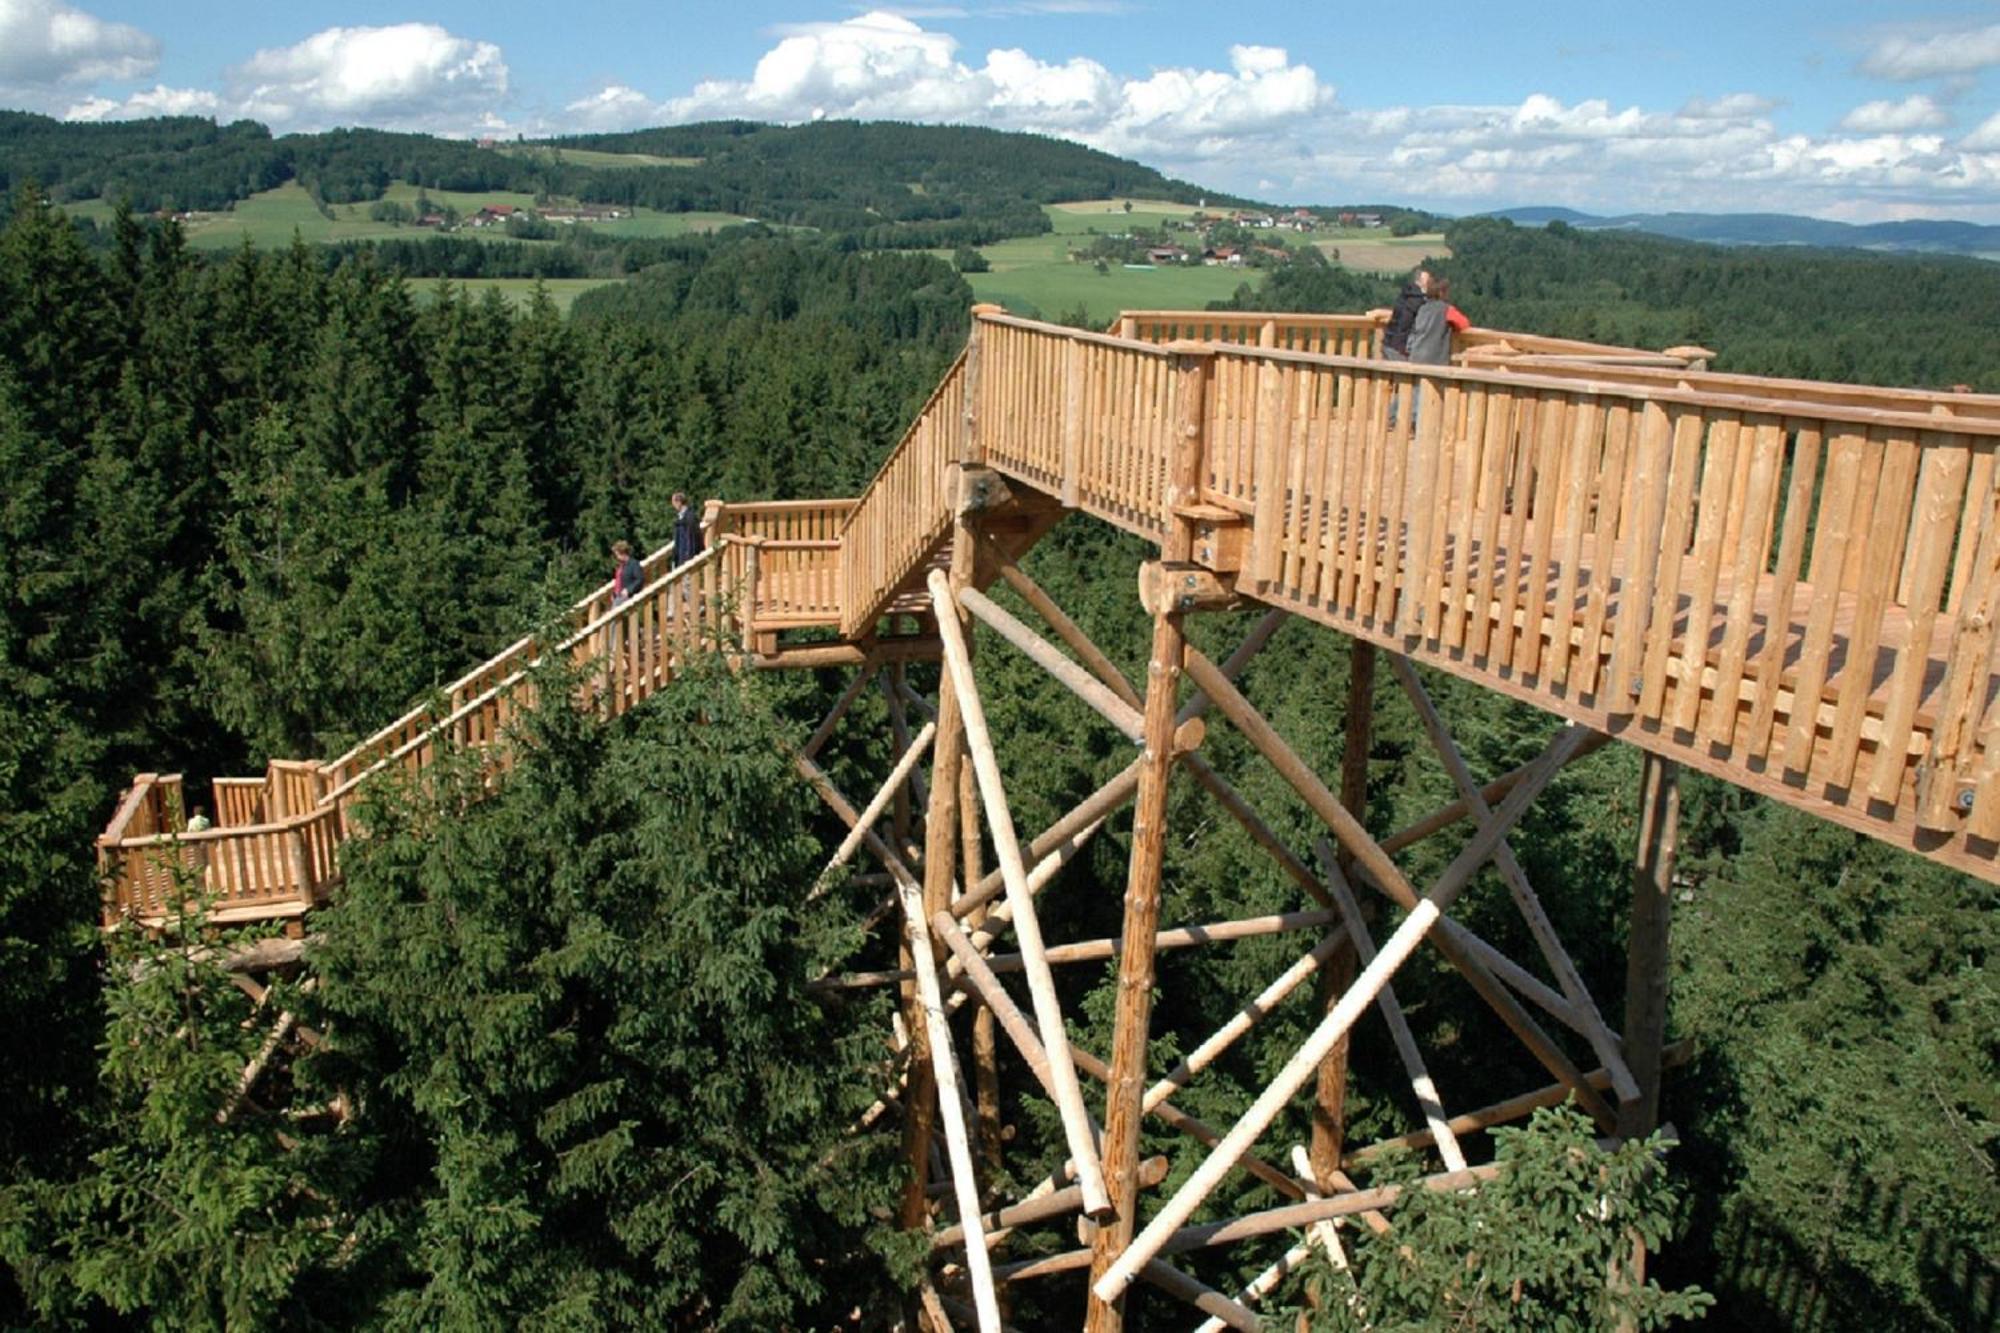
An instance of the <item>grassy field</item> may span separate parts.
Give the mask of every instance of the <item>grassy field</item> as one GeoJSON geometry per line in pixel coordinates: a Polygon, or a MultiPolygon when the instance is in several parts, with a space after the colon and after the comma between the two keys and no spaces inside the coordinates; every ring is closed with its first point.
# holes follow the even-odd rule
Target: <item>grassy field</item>
{"type": "Polygon", "coordinates": [[[1124,233],[1135,228],[1158,230],[1169,220],[1179,221],[1199,211],[1195,206],[1162,201],[1135,200],[1130,214],[1124,210],[1125,200],[1098,200],[1045,205],[1044,209],[1057,236],[1124,233]]]}
{"type": "Polygon", "coordinates": [[[1334,260],[1344,268],[1363,273],[1394,273],[1413,269],[1427,257],[1449,258],[1451,253],[1440,232],[1393,238],[1383,229],[1337,229],[1315,233],[1311,242],[1334,260]]]}
{"type": "MultiPolygon", "coordinates": [[[[234,248],[246,237],[262,249],[288,246],[295,231],[310,245],[395,237],[414,240],[436,233],[374,220],[368,216],[373,201],[333,205],[331,219],[320,212],[302,186],[292,182],[239,201],[231,211],[199,214],[185,226],[190,244],[206,248],[234,248]]],[[[613,222],[586,224],[615,237],[659,237],[711,231],[746,220],[732,215],[713,213],[666,214],[640,208],[632,217],[613,222]]],[[[419,191],[415,185],[399,182],[388,186],[383,199],[414,208],[421,195],[437,206],[449,206],[465,217],[489,206],[534,207],[533,195],[505,191],[471,192],[440,190],[419,191]]],[[[68,206],[72,212],[108,223],[113,210],[98,200],[68,206]]],[[[503,228],[463,230],[451,234],[489,241],[508,240],[503,228]]]]}
{"type": "Polygon", "coordinates": [[[551,145],[501,145],[498,150],[511,156],[542,160],[557,159],[566,164],[596,168],[689,167],[702,165],[703,159],[698,157],[670,157],[639,153],[619,153],[551,145]]]}
{"type": "MultiPolygon", "coordinates": [[[[1044,206],[1054,230],[1050,235],[1006,240],[980,249],[992,271],[966,276],[979,300],[996,302],[1018,312],[1033,310],[1054,319],[1082,307],[1099,326],[1124,309],[1198,309],[1232,295],[1239,285],[1259,281],[1255,270],[1194,266],[1166,266],[1153,269],[1112,268],[1100,275],[1091,265],[1072,263],[1069,250],[1083,247],[1088,236],[1118,234],[1136,229],[1159,230],[1198,211],[1195,206],[1134,198],[1129,214],[1122,199],[1069,202],[1044,206]]],[[[1449,251],[1439,234],[1394,238],[1381,229],[1352,229],[1304,234],[1278,230],[1257,233],[1260,243],[1299,248],[1313,245],[1348,269],[1368,273],[1387,273],[1412,269],[1427,256],[1448,257],[1449,251]]],[[[1184,231],[1171,238],[1192,248],[1194,237],[1184,231]]]]}
{"type": "Polygon", "coordinates": [[[1090,265],[1070,262],[1068,254],[1083,229],[1004,241],[981,249],[993,271],[966,275],[979,300],[999,303],[1017,312],[1035,311],[1052,320],[1083,306],[1094,325],[1101,326],[1123,309],[1203,308],[1209,301],[1224,299],[1251,276],[1243,270],[1194,266],[1130,269],[1114,266],[1101,275],[1090,265]]]}
{"type": "Polygon", "coordinates": [[[614,237],[635,238],[669,237],[697,232],[707,233],[750,220],[737,215],[710,212],[662,213],[639,208],[631,218],[588,224],[596,233],[614,237]]]}
{"type": "MultiPolygon", "coordinates": [[[[527,304],[536,280],[525,278],[466,279],[454,284],[475,300],[488,288],[497,291],[510,303],[518,306],[527,304]]],[[[541,280],[556,307],[566,316],[577,297],[586,291],[623,280],[615,278],[558,278],[541,280]]],[[[411,279],[409,287],[419,303],[429,303],[439,287],[435,279],[411,279]]]]}

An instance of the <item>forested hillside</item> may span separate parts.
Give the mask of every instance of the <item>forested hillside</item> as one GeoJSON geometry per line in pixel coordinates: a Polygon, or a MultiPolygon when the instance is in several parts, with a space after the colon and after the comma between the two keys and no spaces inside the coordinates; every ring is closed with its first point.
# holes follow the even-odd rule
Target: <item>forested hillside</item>
{"type": "Polygon", "coordinates": [[[222,126],[195,117],[78,125],[24,112],[0,111],[0,191],[34,183],[59,202],[97,198],[141,211],[216,210],[288,180],[297,180],[315,199],[329,204],[376,200],[396,181],[436,190],[518,192],[605,204],[637,205],[669,213],[718,212],[837,234],[868,248],[909,248],[976,244],[1048,230],[1041,203],[1124,194],[1192,202],[1206,193],[1132,162],[1062,141],[973,128],[841,122],[790,127],[728,122],[528,144],[481,147],[466,141],[363,129],[274,137],[254,121],[222,126]],[[632,156],[633,164],[607,166],[564,156],[564,147],[632,156]],[[646,157],[678,160],[682,165],[643,165],[646,157]]]}
{"type": "MultiPolygon", "coordinates": [[[[842,682],[702,677],[618,722],[551,711],[497,798],[467,784],[382,806],[337,907],[315,921],[317,990],[276,993],[325,1039],[268,1100],[216,1117],[260,1033],[247,998],[190,949],[98,938],[91,841],[134,770],[249,773],[270,756],[328,755],[598,581],[613,537],[659,543],[672,489],[736,498],[853,493],[873,471],[963,341],[969,291],[943,260],[857,252],[851,239],[743,233],[662,243],[635,281],[579,299],[573,317],[413,287],[374,254],[287,249],[198,259],[171,226],[122,222],[95,248],[56,211],[20,198],[0,240],[0,1018],[11,1038],[0,1051],[0,1322],[56,1327],[830,1327],[894,1304],[913,1246],[889,1228],[895,1129],[843,1132],[883,1084],[882,1011],[807,996],[803,983],[853,946],[862,887],[799,901],[834,828],[781,762],[842,682]]],[[[1718,1328],[1947,1329],[1976,1326],[2000,1237],[1993,889],[1724,787],[1688,779],[1673,1028],[1700,1052],[1668,1085],[1684,1199],[1666,1278],[1715,1291],[1718,1328]]],[[[1857,380],[1994,383],[1995,302],[1973,266],[1738,252],[1482,224],[1455,228],[1447,271],[1475,322],[1652,344],[1711,338],[1728,369],[1792,372],[1832,343],[1857,380]]],[[[1638,761],[1616,745],[1565,772],[1514,839],[1595,994],[1617,1007],[1638,761]]],[[[1021,826],[1038,828],[1128,763],[1131,751],[1018,656],[982,649],[981,678],[1021,826]]],[[[1193,789],[1174,791],[1164,918],[1189,923],[1295,908],[1296,889],[1193,789]]],[[[1438,1082],[1454,1109],[1518,1092],[1527,1074],[1497,1022],[1429,957],[1398,980],[1438,1082]]],[[[1035,549],[1028,569],[1136,678],[1149,641],[1129,580],[1136,544],[1073,518],[1035,549]]],[[[1256,662],[1245,689],[1319,771],[1338,768],[1347,658],[1338,637],[1293,624],[1256,662]]],[[[1166,1043],[1212,1028],[1293,956],[1282,940],[1167,957],[1156,1021],[1166,1043]]],[[[1379,835],[1446,799],[1416,718],[1386,681],[1378,692],[1367,818],[1379,835]]],[[[1051,938],[1115,936],[1130,834],[1122,818],[1046,894],[1051,938]]],[[[1447,678],[1428,682],[1481,775],[1531,755],[1548,719],[1447,678]]],[[[1299,1005],[1272,1017],[1189,1092],[1186,1110],[1225,1123],[1311,1022],[1299,1005]]],[[[1349,1106],[1357,1139],[1407,1126],[1408,1084],[1374,1018],[1361,1026],[1349,1106]]],[[[1321,265],[1277,269],[1242,302],[1351,311],[1383,302],[1391,286],[1321,265]]],[[[1294,846],[1310,847],[1316,821],[1226,727],[1204,747],[1294,846]]],[[[872,694],[822,758],[849,792],[881,773],[886,716],[872,694]]],[[[1061,1136],[1037,1103],[1012,1108],[1006,1182],[1032,1185],[1061,1136]]],[[[1063,978],[1082,1045],[1110,1048],[1112,984],[1087,967],[1063,978]]],[[[1467,895],[1468,922],[1511,949],[1522,927],[1493,882],[1467,895]]],[[[1022,1327],[1068,1327],[1077,1291],[1026,1288],[1013,1314],[1022,1327]]],[[[1231,1288],[1248,1275],[1225,1251],[1190,1261],[1202,1279],[1231,1288]]],[[[726,147],[659,136],[628,151],[724,158],[726,147]]],[[[1193,631],[1218,656],[1246,625],[1218,615],[1193,631]]],[[[1143,1149],[1191,1165],[1187,1139],[1150,1132],[1143,1149]]],[[[1272,1202],[1253,1180],[1225,1189],[1222,1207],[1272,1202]]],[[[1141,1306],[1135,1327],[1177,1327],[1178,1308],[1141,1306]]],[[[1427,845],[1410,866],[1424,880],[1454,849],[1427,845]]]]}

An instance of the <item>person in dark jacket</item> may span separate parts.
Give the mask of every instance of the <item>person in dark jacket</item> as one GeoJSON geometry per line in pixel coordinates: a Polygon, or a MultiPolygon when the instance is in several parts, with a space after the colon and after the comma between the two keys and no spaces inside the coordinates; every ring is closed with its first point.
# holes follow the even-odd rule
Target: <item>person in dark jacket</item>
{"type": "Polygon", "coordinates": [[[698,511],[693,510],[685,493],[676,491],[671,498],[675,513],[674,526],[674,565],[678,567],[693,559],[704,551],[698,511]]]}
{"type": "MultiPolygon", "coordinates": [[[[1427,269],[1420,268],[1415,270],[1397,298],[1384,329],[1381,353],[1383,359],[1401,362],[1410,361],[1409,343],[1418,313],[1425,304],[1432,277],[1427,269]]],[[[1388,406],[1388,425],[1392,430],[1398,422],[1400,393],[1392,391],[1388,406]]]]}
{"type": "Polygon", "coordinates": [[[1382,356],[1386,359],[1402,361],[1409,359],[1408,344],[1417,314],[1425,302],[1432,279],[1428,270],[1420,268],[1413,273],[1394,303],[1383,335],[1382,356]]]}

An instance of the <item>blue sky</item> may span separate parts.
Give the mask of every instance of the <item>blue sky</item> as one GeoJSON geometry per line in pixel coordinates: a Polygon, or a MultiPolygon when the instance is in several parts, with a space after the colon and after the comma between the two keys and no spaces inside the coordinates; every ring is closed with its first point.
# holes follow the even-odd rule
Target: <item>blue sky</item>
{"type": "Polygon", "coordinates": [[[1342,5],[1084,0],[921,0],[903,5],[585,0],[524,6],[417,0],[0,0],[0,104],[89,120],[173,112],[261,119],[280,131],[354,123],[458,135],[579,133],[732,116],[790,122],[821,116],[976,123],[1067,136],[1207,185],[1286,202],[1409,202],[1453,212],[1536,202],[1595,210],[1789,211],[1857,221],[1924,216],[2000,222],[2000,3],[1920,4],[1785,0],[1664,6],[1609,3],[1342,5]]]}

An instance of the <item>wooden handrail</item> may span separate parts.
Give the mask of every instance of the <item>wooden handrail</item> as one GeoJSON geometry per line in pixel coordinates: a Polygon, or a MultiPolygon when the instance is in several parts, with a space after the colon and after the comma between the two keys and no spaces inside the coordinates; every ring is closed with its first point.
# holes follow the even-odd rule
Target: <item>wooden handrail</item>
{"type": "MultiPolygon", "coordinates": [[[[125,912],[163,905],[167,876],[153,863],[161,848],[185,849],[214,886],[226,887],[227,911],[242,913],[261,907],[291,912],[324,888],[333,871],[333,852],[346,833],[345,806],[357,787],[385,769],[415,758],[421,767],[425,754],[446,737],[474,733],[488,743],[500,737],[510,699],[542,656],[538,654],[516,670],[463,701],[448,714],[407,737],[359,771],[332,785],[311,808],[285,818],[187,833],[99,839],[100,855],[106,860],[106,924],[115,923],[125,912]],[[307,838],[280,859],[265,845],[269,839],[307,838]]],[[[623,676],[625,644],[635,646],[666,624],[661,603],[684,604],[700,622],[720,605],[713,576],[723,560],[719,546],[653,580],[631,598],[593,618],[555,645],[558,654],[586,650],[591,661],[611,656],[618,694],[650,692],[658,683],[623,676]]],[[[668,670],[667,658],[653,656],[642,669],[658,676],[668,670]]],[[[246,788],[260,787],[267,779],[221,779],[223,783],[246,788]]],[[[151,788],[137,788],[124,804],[135,809],[151,788]]],[[[712,628],[695,632],[702,641],[720,642],[712,628]]],[[[315,768],[299,760],[285,764],[294,772],[315,768]]],[[[607,682],[593,680],[590,688],[601,691],[607,682]]]]}
{"type": "MultiPolygon", "coordinates": [[[[1195,429],[1203,443],[1194,507],[1217,533],[1201,557],[1238,590],[1831,817],[1990,875],[2000,821],[2000,398],[1724,375],[1689,367],[1708,355],[1696,347],[1650,352],[1476,329],[1463,337],[1464,365],[1418,366],[1369,356],[1382,317],[1128,311],[1113,334],[1069,329],[978,307],[968,354],[959,356],[859,498],[710,505],[710,550],[676,570],[656,551],[644,589],[614,609],[606,585],[572,606],[571,632],[553,648],[592,666],[594,696],[616,712],[662,686],[690,639],[767,655],[785,627],[835,625],[850,644],[868,637],[949,542],[953,468],[986,465],[1135,534],[1158,539],[1172,519],[1165,469],[1176,440],[1195,429]]],[[[324,784],[314,813],[339,809],[358,783],[390,764],[422,763],[444,736],[484,745],[502,735],[513,695],[543,650],[530,635],[452,684],[442,718],[420,705],[322,770],[275,761],[264,779],[223,780],[279,808],[324,784]]],[[[177,780],[140,775],[98,844],[111,855],[177,780]]],[[[296,818],[198,834],[204,847],[295,826],[296,818]]]]}
{"type": "MultiPolygon", "coordinates": [[[[2000,708],[1992,705],[1996,636],[1984,628],[2000,566],[1995,457],[2000,421],[1908,409],[1936,398],[1799,391],[1682,371],[1577,366],[1546,374],[1489,367],[1437,367],[1251,345],[1248,339],[1196,348],[1217,361],[1203,415],[1208,451],[1202,502],[1243,522],[1248,537],[1237,589],[1399,648],[1423,650],[1498,689],[1700,758],[1732,780],[1791,799],[1802,790],[1828,815],[1880,833],[1887,804],[1907,840],[1915,824],[1989,840],[2000,835],[2000,708]],[[1918,813],[1911,792],[1920,783],[1940,794],[1918,813]],[[1947,660],[1961,685],[1937,686],[1947,660]]],[[[980,416],[1009,423],[986,447],[988,463],[1145,537],[1164,531],[1162,471],[1176,409],[1164,377],[1148,375],[1145,344],[984,314],[980,416]],[[1081,355],[1085,392],[1050,393],[1048,375],[1081,355]]]]}

